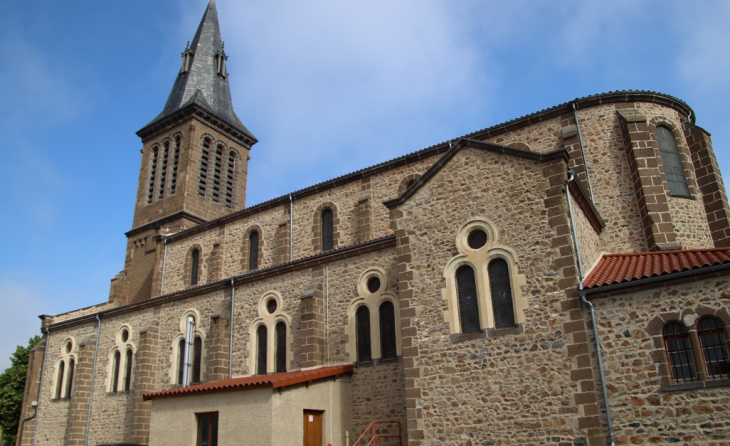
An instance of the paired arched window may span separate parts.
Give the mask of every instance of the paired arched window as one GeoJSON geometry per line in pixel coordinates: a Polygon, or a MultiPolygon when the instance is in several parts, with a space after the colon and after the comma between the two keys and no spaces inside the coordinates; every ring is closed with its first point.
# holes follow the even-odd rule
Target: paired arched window
{"type": "Polygon", "coordinates": [[[259,239],[259,232],[255,230],[250,233],[249,238],[248,268],[250,270],[254,270],[258,269],[259,239]]]}
{"type": "Polygon", "coordinates": [[[184,324],[184,337],[180,338],[177,343],[177,355],[176,384],[183,386],[202,382],[203,339],[196,331],[196,316],[189,314],[185,317],[184,324]]]}
{"type": "Polygon", "coordinates": [[[678,322],[666,324],[663,331],[663,335],[665,347],[669,361],[672,380],[677,383],[682,382],[694,381],[696,378],[696,371],[691,347],[689,334],[684,325],[678,322]]]}
{"type": "Polygon", "coordinates": [[[321,223],[322,251],[327,251],[333,249],[334,245],[334,240],[333,236],[334,232],[333,223],[333,213],[331,209],[324,209],[321,214],[321,223]]]}
{"type": "Polygon", "coordinates": [[[686,327],[680,322],[674,322],[666,324],[663,330],[663,339],[672,381],[676,383],[681,383],[694,381],[701,379],[695,365],[695,359],[704,363],[704,375],[706,379],[725,379],[730,378],[730,359],[728,350],[725,325],[717,317],[703,317],[697,324],[697,340],[701,350],[701,356],[695,357],[692,340],[694,333],[689,333],[686,327]]]}
{"type": "Polygon", "coordinates": [[[348,311],[348,321],[350,336],[348,348],[352,362],[377,364],[381,361],[397,359],[400,352],[398,340],[400,327],[398,317],[398,300],[394,295],[388,292],[388,280],[386,271],[378,267],[374,267],[365,271],[358,280],[357,289],[359,296],[351,302],[348,311]]]}
{"type": "Polygon", "coordinates": [[[250,328],[251,344],[250,342],[251,356],[250,368],[251,374],[262,375],[273,373],[282,373],[287,371],[291,357],[289,325],[291,320],[282,310],[283,302],[281,295],[275,291],[268,291],[259,302],[258,310],[259,316],[251,323],[250,328]]]}
{"type": "Polygon", "coordinates": [[[672,131],[668,128],[663,126],[657,126],[655,133],[660,152],[666,178],[670,192],[673,195],[688,197],[690,196],[685,175],[677,145],[672,131]]]}
{"type": "Polygon", "coordinates": [[[199,278],[200,254],[200,250],[196,248],[191,251],[190,275],[190,285],[197,285],[199,278]]]}
{"type": "Polygon", "coordinates": [[[131,391],[133,363],[133,347],[130,341],[130,329],[124,325],[117,334],[116,346],[111,353],[109,372],[110,374],[107,388],[110,393],[124,392],[131,391]]]}
{"type": "Polygon", "coordinates": [[[57,365],[55,383],[55,388],[52,396],[56,399],[65,398],[71,398],[75,370],[76,358],[71,354],[74,346],[72,340],[68,339],[61,348],[61,358],[57,365]]]}

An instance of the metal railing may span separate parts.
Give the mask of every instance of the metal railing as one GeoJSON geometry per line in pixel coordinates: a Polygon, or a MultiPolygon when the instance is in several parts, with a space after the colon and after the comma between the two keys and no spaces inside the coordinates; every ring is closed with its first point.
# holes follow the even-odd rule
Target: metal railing
{"type": "Polygon", "coordinates": [[[378,439],[398,438],[398,446],[402,446],[401,426],[399,421],[385,420],[378,420],[376,421],[372,421],[368,427],[352,446],[358,446],[365,438],[368,433],[372,433],[372,438],[364,446],[376,446],[378,443],[378,439]],[[377,434],[377,428],[378,424],[393,425],[397,425],[398,435],[390,434],[377,434]]]}

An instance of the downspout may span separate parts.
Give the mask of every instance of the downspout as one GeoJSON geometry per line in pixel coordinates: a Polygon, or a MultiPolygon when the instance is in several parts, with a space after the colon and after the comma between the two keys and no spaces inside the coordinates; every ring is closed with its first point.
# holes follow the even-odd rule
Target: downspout
{"type": "Polygon", "coordinates": [[[235,282],[234,278],[231,278],[231,285],[230,318],[230,324],[229,347],[229,353],[228,376],[229,380],[232,376],[232,362],[233,348],[234,326],[234,314],[235,292],[235,282]]]}
{"type": "MultiPolygon", "coordinates": [[[[325,289],[326,315],[326,328],[325,332],[326,340],[326,366],[329,366],[330,361],[329,356],[329,274],[328,263],[325,266],[325,289]]],[[[330,380],[329,385],[329,423],[330,429],[329,442],[328,446],[331,446],[333,439],[333,422],[334,424],[333,415],[332,388],[333,380],[330,380]]]]}
{"type": "Polygon", "coordinates": [[[17,443],[18,446],[22,446],[22,436],[25,422],[31,420],[35,418],[37,414],[37,401],[35,401],[34,413],[30,417],[26,418],[21,421],[19,430],[18,434],[17,443]]]}
{"type": "Polygon", "coordinates": [[[293,206],[293,198],[291,194],[289,194],[290,204],[290,213],[289,224],[290,234],[289,232],[290,240],[290,247],[289,245],[290,250],[289,255],[290,253],[289,261],[293,261],[293,206]]]}
{"type": "Polygon", "coordinates": [[[163,294],[163,290],[165,273],[166,260],[167,248],[167,238],[165,235],[164,240],[164,247],[163,260],[161,276],[160,290],[159,293],[161,295],[163,294]]]}
{"type": "MultiPolygon", "coordinates": [[[[39,387],[37,401],[37,405],[35,409],[35,414],[34,416],[38,414],[38,412],[41,400],[42,394],[43,379],[46,365],[47,352],[49,347],[50,341],[50,328],[46,326],[46,343],[43,356],[39,387]]],[[[33,430],[33,434],[31,442],[31,446],[33,446],[35,441],[36,435],[38,418],[36,417],[34,421],[33,430]]],[[[22,429],[21,431],[21,437],[22,435],[22,429]]],[[[21,445],[20,441],[18,444],[21,445]]]]}
{"type": "Polygon", "coordinates": [[[593,195],[593,191],[591,183],[587,161],[584,148],[584,144],[582,136],[580,129],[575,102],[573,102],[572,106],[574,113],[574,120],[575,118],[577,132],[579,139],[580,148],[585,170],[586,178],[588,186],[588,190],[591,200],[594,201],[593,195]]]}
{"type": "Polygon", "coordinates": [[[92,408],[92,401],[94,390],[94,386],[96,374],[97,359],[98,349],[100,341],[100,330],[101,320],[100,315],[101,314],[97,313],[97,327],[96,340],[94,352],[92,371],[91,385],[89,395],[89,399],[87,417],[84,441],[84,446],[87,446],[88,444],[89,431],[92,408]]]}
{"type": "Polygon", "coordinates": [[[602,358],[600,342],[593,303],[586,299],[585,292],[583,288],[585,279],[578,241],[577,233],[575,225],[571,196],[569,188],[570,183],[575,180],[575,172],[570,169],[566,190],[567,201],[570,219],[580,281],[578,287],[578,292],[581,299],[589,308],[591,316],[591,322],[595,343],[600,382],[606,411],[606,418],[610,441],[611,446],[615,446],[615,439],[609,402],[602,358]]]}

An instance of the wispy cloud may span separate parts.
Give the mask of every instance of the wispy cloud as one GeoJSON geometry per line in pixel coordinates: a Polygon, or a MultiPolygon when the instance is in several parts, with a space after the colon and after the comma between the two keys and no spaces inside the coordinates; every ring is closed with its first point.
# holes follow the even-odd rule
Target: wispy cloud
{"type": "Polygon", "coordinates": [[[12,315],[3,318],[3,322],[0,326],[0,370],[4,370],[10,366],[10,357],[19,343],[25,344],[29,338],[40,334],[40,323],[37,316],[43,313],[53,313],[52,309],[43,300],[38,297],[37,292],[16,282],[5,280],[0,280],[0,305],[5,315],[12,315]]]}

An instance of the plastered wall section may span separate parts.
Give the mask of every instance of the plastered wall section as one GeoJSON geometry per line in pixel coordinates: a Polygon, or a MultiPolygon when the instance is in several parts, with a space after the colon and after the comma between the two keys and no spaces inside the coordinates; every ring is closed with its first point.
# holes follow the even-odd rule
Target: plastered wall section
{"type": "Polygon", "coordinates": [[[435,177],[398,209],[404,214],[396,223],[409,239],[412,263],[405,266],[410,298],[411,323],[403,329],[404,337],[410,336],[407,361],[414,366],[406,369],[406,398],[413,398],[415,407],[408,406],[409,430],[415,427],[423,433],[422,444],[500,444],[549,444],[586,440],[578,428],[578,411],[573,396],[578,388],[571,378],[572,362],[567,353],[568,337],[562,329],[569,316],[559,304],[567,297],[559,286],[561,274],[553,269],[553,259],[561,256],[551,245],[557,234],[550,226],[544,203],[547,182],[538,163],[472,149],[463,149],[435,177]],[[519,271],[527,279],[520,292],[528,300],[522,332],[490,337],[453,338],[447,320],[448,304],[442,298],[444,268],[457,253],[455,240],[458,228],[477,216],[490,220],[499,234],[495,243],[516,252],[519,271]]]}
{"type": "MultiPolygon", "coordinates": [[[[593,298],[598,322],[606,377],[617,444],[669,443],[682,443],[704,445],[725,443],[730,436],[730,386],[689,390],[662,391],[662,381],[668,381],[667,361],[661,334],[664,323],[680,320],[689,326],[690,333],[699,317],[718,312],[725,315],[721,319],[727,324],[727,310],[730,305],[730,281],[724,276],[660,287],[612,297],[593,298]]],[[[704,364],[695,362],[698,368],[703,368],[704,364]]],[[[702,356],[695,351],[697,362],[702,356]]],[[[692,346],[697,351],[698,344],[692,346]]]]}

